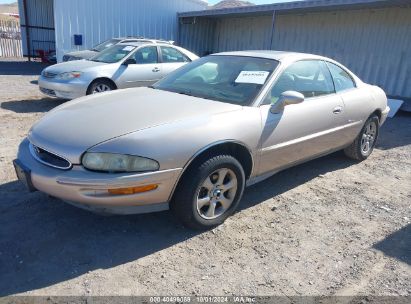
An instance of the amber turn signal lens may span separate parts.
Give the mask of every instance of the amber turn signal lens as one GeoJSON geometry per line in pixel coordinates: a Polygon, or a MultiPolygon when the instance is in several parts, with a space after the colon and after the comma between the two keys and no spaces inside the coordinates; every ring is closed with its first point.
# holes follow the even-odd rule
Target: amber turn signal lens
{"type": "Polygon", "coordinates": [[[156,184],[150,184],[152,185],[147,185],[134,187],[124,188],[112,189],[108,189],[108,191],[110,194],[117,195],[128,195],[133,194],[146,192],[154,190],[158,188],[158,185],[156,184]]]}

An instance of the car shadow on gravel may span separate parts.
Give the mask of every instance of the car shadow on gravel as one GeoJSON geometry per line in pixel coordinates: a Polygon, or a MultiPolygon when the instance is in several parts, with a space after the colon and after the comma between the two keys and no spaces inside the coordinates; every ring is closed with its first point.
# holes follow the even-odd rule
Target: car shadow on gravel
{"type": "MultiPolygon", "coordinates": [[[[150,267],[143,264],[139,266],[138,260],[172,246],[176,245],[201,233],[186,229],[176,222],[169,212],[142,215],[103,217],[70,206],[59,200],[38,192],[28,194],[24,192],[23,187],[18,181],[0,185],[0,271],[0,297],[42,288],[76,278],[96,269],[109,269],[135,260],[137,267],[150,267]]],[[[356,163],[344,156],[342,152],[338,152],[283,171],[264,181],[248,188],[238,208],[244,210],[305,183],[321,175],[346,168],[356,163]]],[[[404,256],[403,252],[409,248],[410,227],[408,226],[375,246],[376,248],[408,263],[410,258],[409,253],[404,256]],[[408,236],[405,245],[400,241],[408,236]],[[403,248],[399,252],[394,248],[403,248]]],[[[409,131],[400,129],[391,134],[382,129],[380,144],[388,146],[386,136],[402,136],[409,131]]]]}
{"type": "Polygon", "coordinates": [[[31,76],[40,75],[41,71],[49,65],[44,63],[37,62],[19,61],[0,61],[0,75],[4,75],[27,76],[31,76]]]}
{"type": "Polygon", "coordinates": [[[17,100],[11,101],[6,101],[1,103],[0,106],[3,109],[12,111],[16,113],[42,113],[47,112],[66,101],[62,99],[52,98],[42,98],[40,99],[17,100]]]}
{"type": "Polygon", "coordinates": [[[386,150],[398,147],[406,146],[411,144],[411,112],[400,111],[392,118],[388,118],[387,120],[381,129],[379,139],[376,146],[377,149],[386,150]]]}
{"type": "Polygon", "coordinates": [[[286,192],[315,178],[330,172],[340,170],[356,164],[356,162],[346,157],[341,151],[307,162],[280,172],[261,182],[247,188],[239,207],[240,210],[249,208],[271,198],[286,192]]]}
{"type": "Polygon", "coordinates": [[[18,181],[0,185],[0,221],[2,225],[0,232],[0,297],[42,288],[72,279],[97,269],[109,269],[147,256],[184,241],[198,234],[198,232],[187,230],[174,220],[169,212],[141,215],[104,217],[71,206],[59,200],[38,192],[26,194],[18,181]],[[19,196],[19,201],[11,200],[19,196]]]}
{"type": "MultiPolygon", "coordinates": [[[[0,279],[0,296],[15,294],[45,287],[72,279],[96,269],[107,269],[140,259],[191,238],[201,233],[186,229],[174,220],[170,212],[141,215],[103,217],[73,207],[39,192],[28,194],[22,193],[23,187],[18,181],[0,185],[0,220],[2,227],[0,234],[0,268],[3,274],[0,279]]],[[[349,166],[354,163],[346,158],[340,152],[287,170],[247,189],[240,205],[240,210],[244,210],[306,182],[322,174],[349,166]]]]}
{"type": "Polygon", "coordinates": [[[378,250],[391,257],[395,258],[400,261],[407,263],[409,265],[411,265],[411,225],[408,225],[390,235],[383,240],[375,244],[373,247],[378,250]]]}

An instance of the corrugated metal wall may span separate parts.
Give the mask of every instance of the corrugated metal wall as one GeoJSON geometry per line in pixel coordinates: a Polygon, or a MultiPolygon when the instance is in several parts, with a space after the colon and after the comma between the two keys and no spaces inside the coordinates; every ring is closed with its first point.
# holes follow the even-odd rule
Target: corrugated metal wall
{"type": "Polygon", "coordinates": [[[26,26],[29,25],[28,29],[30,38],[30,56],[36,56],[36,50],[40,49],[45,50],[55,50],[54,16],[53,9],[53,0],[27,0],[27,13],[28,23],[26,23],[23,0],[18,0],[20,20],[21,20],[22,43],[24,56],[28,55],[26,30],[26,26]]]}
{"type": "Polygon", "coordinates": [[[214,52],[250,49],[264,49],[287,50],[318,54],[333,58],[347,66],[366,82],[381,86],[390,95],[411,98],[411,32],[411,7],[391,7],[389,8],[353,10],[327,11],[315,13],[276,15],[272,45],[270,46],[272,22],[272,16],[268,15],[249,17],[227,17],[209,18],[215,25],[211,38],[207,43],[207,49],[201,48],[203,36],[196,36],[192,34],[206,32],[201,26],[205,26],[201,21],[202,17],[197,17],[198,22],[193,25],[185,24],[180,26],[181,44],[189,49],[194,49],[200,54],[211,49],[214,52]],[[191,37],[184,37],[187,33],[191,37]]]}
{"type": "Polygon", "coordinates": [[[270,42],[272,22],[272,15],[268,16],[249,17],[237,18],[227,18],[219,20],[217,24],[217,31],[215,34],[215,49],[219,51],[241,50],[248,49],[270,49],[270,42]]]}
{"type": "Polygon", "coordinates": [[[179,39],[178,43],[185,46],[186,48],[200,56],[214,52],[214,35],[219,31],[216,31],[216,19],[208,18],[187,18],[186,22],[193,22],[193,24],[180,24],[179,39]]]}
{"type": "Polygon", "coordinates": [[[165,0],[86,0],[54,0],[57,55],[60,60],[64,53],[74,50],[87,49],[103,41],[113,37],[130,36],[141,36],[171,40],[177,40],[177,12],[200,10],[205,8],[206,3],[196,0],[175,0],[171,1],[165,0]],[[74,45],[73,34],[79,34],[83,35],[83,46],[79,47],[74,45]]]}
{"type": "Polygon", "coordinates": [[[313,53],[331,57],[343,63],[366,82],[378,85],[384,88],[387,94],[395,96],[411,97],[411,34],[411,8],[388,8],[371,10],[314,13],[303,15],[284,15],[277,18],[273,44],[272,49],[290,50],[313,53]]]}

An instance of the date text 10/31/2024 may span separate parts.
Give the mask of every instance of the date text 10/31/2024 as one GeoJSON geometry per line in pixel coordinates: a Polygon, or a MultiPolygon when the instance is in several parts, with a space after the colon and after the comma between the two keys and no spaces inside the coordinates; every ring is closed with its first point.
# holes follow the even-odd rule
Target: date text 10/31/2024
{"type": "Polygon", "coordinates": [[[157,297],[150,297],[149,302],[152,303],[208,303],[256,303],[256,297],[236,296],[197,296],[193,297],[189,296],[159,296],[157,297]]]}

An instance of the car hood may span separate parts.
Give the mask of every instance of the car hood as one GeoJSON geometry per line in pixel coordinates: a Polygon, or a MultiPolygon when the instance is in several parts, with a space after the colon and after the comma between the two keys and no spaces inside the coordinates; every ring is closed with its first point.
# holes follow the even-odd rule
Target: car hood
{"type": "Polygon", "coordinates": [[[65,55],[67,55],[79,58],[88,59],[98,54],[98,52],[90,50],[84,50],[80,51],[76,51],[70,52],[65,55]]]}
{"type": "Polygon", "coordinates": [[[81,155],[90,148],[100,143],[126,134],[153,127],[165,127],[170,123],[202,116],[206,116],[243,109],[241,106],[198,98],[150,88],[135,88],[109,92],[83,97],[66,103],[56,108],[47,114],[31,128],[28,138],[35,145],[65,157],[74,164],[80,163],[81,155]]]}
{"type": "Polygon", "coordinates": [[[65,72],[82,71],[83,71],[89,68],[92,68],[102,66],[107,64],[105,63],[92,61],[83,59],[83,60],[70,61],[57,64],[51,66],[46,68],[44,71],[51,73],[55,73],[57,74],[65,72]]]}

